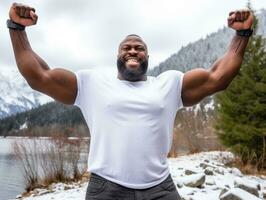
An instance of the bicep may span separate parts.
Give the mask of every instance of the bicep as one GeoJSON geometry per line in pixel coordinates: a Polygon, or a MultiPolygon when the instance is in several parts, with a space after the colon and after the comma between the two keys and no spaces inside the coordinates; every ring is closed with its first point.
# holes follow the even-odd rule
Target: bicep
{"type": "Polygon", "coordinates": [[[56,100],[65,104],[73,104],[76,98],[77,92],[77,80],[75,74],[69,71],[64,69],[56,68],[57,69],[53,69],[44,71],[40,79],[39,83],[35,89],[55,99],[56,100]]]}
{"type": "Polygon", "coordinates": [[[213,87],[215,86],[214,82],[215,82],[211,72],[207,70],[198,68],[200,69],[194,69],[185,73],[183,80],[182,89],[182,97],[183,105],[186,106],[192,106],[198,103],[204,98],[214,93],[215,88],[213,87]]]}

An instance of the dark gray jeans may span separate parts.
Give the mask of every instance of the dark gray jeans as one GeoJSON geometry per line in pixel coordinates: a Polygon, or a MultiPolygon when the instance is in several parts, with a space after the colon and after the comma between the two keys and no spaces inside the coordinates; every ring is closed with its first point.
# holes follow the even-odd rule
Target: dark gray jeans
{"type": "Polygon", "coordinates": [[[171,177],[170,174],[167,179],[158,185],[147,189],[130,189],[107,180],[106,179],[95,174],[92,174],[89,183],[87,190],[86,196],[86,200],[182,200],[178,193],[171,177]]]}

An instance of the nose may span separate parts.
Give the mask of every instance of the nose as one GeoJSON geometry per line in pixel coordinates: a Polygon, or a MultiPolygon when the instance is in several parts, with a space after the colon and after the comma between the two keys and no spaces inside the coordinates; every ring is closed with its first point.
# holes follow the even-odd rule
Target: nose
{"type": "Polygon", "coordinates": [[[137,52],[135,48],[131,48],[128,52],[130,54],[134,54],[132,55],[137,54],[137,52]]]}

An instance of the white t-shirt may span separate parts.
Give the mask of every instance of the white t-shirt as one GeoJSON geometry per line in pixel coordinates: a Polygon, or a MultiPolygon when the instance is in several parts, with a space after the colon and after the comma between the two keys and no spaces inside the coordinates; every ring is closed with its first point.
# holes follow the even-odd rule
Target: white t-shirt
{"type": "Polygon", "coordinates": [[[181,92],[183,73],[181,72],[172,70],[164,72],[157,77],[148,76],[146,81],[132,82],[118,79],[116,70],[105,69],[107,70],[83,70],[76,73],[78,85],[78,91],[75,103],[81,110],[86,121],[90,129],[91,139],[88,163],[88,170],[111,181],[129,188],[138,189],[148,188],[157,185],[166,179],[169,174],[169,168],[167,160],[167,155],[170,150],[173,136],[173,128],[176,112],[182,107],[181,92]]]}

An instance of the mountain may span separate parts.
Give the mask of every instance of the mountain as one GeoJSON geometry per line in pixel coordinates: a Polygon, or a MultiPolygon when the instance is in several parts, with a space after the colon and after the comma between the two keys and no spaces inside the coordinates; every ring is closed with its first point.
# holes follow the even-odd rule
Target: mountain
{"type": "Polygon", "coordinates": [[[61,133],[79,136],[87,136],[89,131],[88,130],[84,119],[80,111],[81,110],[74,106],[65,105],[61,103],[55,102],[50,102],[41,106],[13,115],[0,119],[0,136],[20,136],[24,134],[28,135],[41,136],[50,136],[56,133],[61,133]],[[78,134],[74,133],[78,131],[78,134]]]}
{"type": "MultiPolygon", "coordinates": [[[[185,72],[192,69],[199,67],[210,68],[214,61],[223,55],[227,49],[231,39],[236,32],[231,29],[225,27],[221,29],[220,28],[217,32],[207,35],[205,39],[201,39],[193,43],[188,44],[187,46],[183,47],[176,53],[172,55],[153,69],[149,71],[149,74],[156,76],[161,73],[167,70],[173,69],[185,72]]],[[[257,13],[257,17],[259,21],[258,27],[257,34],[262,35],[266,37],[266,9],[262,9],[257,13]]]]}
{"type": "Polygon", "coordinates": [[[19,73],[17,70],[3,69],[1,69],[0,74],[0,118],[6,117],[12,114],[25,111],[39,106],[52,100],[51,98],[33,90],[29,87],[27,83],[19,73]]]}

